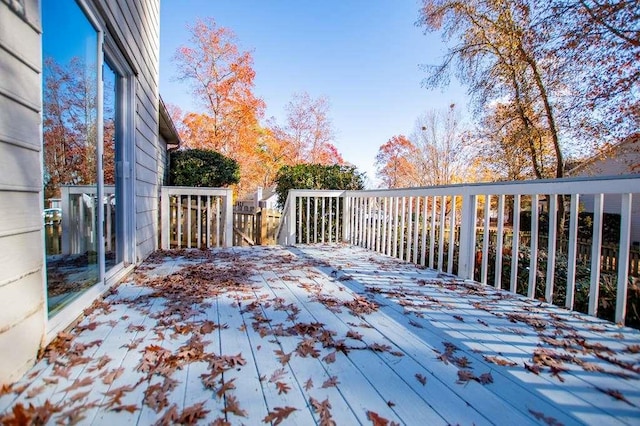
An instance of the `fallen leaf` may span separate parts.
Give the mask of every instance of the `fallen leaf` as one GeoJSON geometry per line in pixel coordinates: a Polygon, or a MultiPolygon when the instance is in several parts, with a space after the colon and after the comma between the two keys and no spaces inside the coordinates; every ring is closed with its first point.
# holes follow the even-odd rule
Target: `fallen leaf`
{"type": "Polygon", "coordinates": [[[387,419],[381,416],[377,413],[372,411],[367,411],[367,418],[372,422],[373,426],[379,426],[396,425],[396,423],[392,422],[391,422],[387,419]]]}
{"type": "Polygon", "coordinates": [[[321,359],[327,363],[334,363],[336,359],[336,353],[335,351],[328,354],[324,357],[321,359]]]}
{"type": "Polygon", "coordinates": [[[415,376],[416,378],[423,386],[426,385],[427,381],[427,378],[423,375],[419,373],[416,373],[415,376]]]}
{"type": "Polygon", "coordinates": [[[304,387],[304,389],[308,391],[309,390],[313,388],[313,382],[311,378],[310,378],[305,382],[304,387]]]}
{"type": "Polygon", "coordinates": [[[123,405],[112,407],[111,410],[116,412],[125,411],[132,413],[139,409],[137,405],[131,404],[129,405],[123,405]]]}
{"type": "Polygon", "coordinates": [[[309,400],[310,403],[315,412],[319,415],[320,419],[320,426],[335,426],[336,424],[332,418],[330,410],[331,408],[328,398],[321,402],[320,402],[312,397],[309,400]]]}
{"type": "Polygon", "coordinates": [[[286,394],[291,388],[288,384],[284,382],[279,381],[275,383],[278,390],[278,393],[279,395],[283,393],[286,394]]]}
{"type": "Polygon", "coordinates": [[[267,416],[263,420],[264,423],[272,423],[274,426],[279,424],[283,421],[293,412],[297,410],[296,408],[287,406],[285,407],[275,407],[273,411],[269,411],[267,416]]]}
{"type": "Polygon", "coordinates": [[[323,382],[322,386],[320,387],[325,388],[332,387],[336,387],[339,383],[337,376],[331,376],[330,378],[323,382]]]}
{"type": "Polygon", "coordinates": [[[515,366],[518,364],[517,363],[495,356],[490,356],[484,355],[483,358],[488,362],[496,364],[502,366],[515,366]]]}
{"type": "Polygon", "coordinates": [[[241,409],[235,396],[230,395],[226,397],[226,402],[225,407],[223,410],[224,413],[231,413],[237,416],[244,417],[248,416],[245,410],[241,409]]]}
{"type": "Polygon", "coordinates": [[[282,365],[284,365],[288,363],[291,357],[291,353],[287,354],[285,353],[281,350],[274,350],[275,353],[279,360],[282,365]]]}
{"type": "Polygon", "coordinates": [[[490,384],[494,382],[493,378],[490,372],[488,372],[480,375],[477,379],[478,382],[484,385],[490,384]]]}
{"type": "Polygon", "coordinates": [[[66,388],[61,391],[65,392],[69,392],[69,391],[77,389],[81,387],[88,386],[92,384],[93,384],[93,378],[87,376],[82,379],[78,379],[74,380],[74,382],[66,388]]]}

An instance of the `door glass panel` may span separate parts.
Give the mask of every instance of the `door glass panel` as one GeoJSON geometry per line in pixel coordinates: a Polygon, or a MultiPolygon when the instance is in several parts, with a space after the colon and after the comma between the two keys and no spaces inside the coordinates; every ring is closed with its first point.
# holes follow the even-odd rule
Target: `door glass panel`
{"type": "Polygon", "coordinates": [[[98,126],[97,119],[97,52],[98,36],[96,31],[74,0],[42,0],[43,48],[43,100],[44,224],[45,228],[48,307],[50,317],[87,289],[96,284],[100,280],[98,251],[99,237],[97,223],[97,143],[98,126]]]}
{"type": "Polygon", "coordinates": [[[120,229],[120,218],[118,212],[117,198],[122,186],[117,172],[116,165],[121,154],[118,142],[121,132],[117,123],[121,121],[118,116],[119,111],[117,107],[119,102],[118,89],[119,78],[106,61],[103,71],[103,91],[104,95],[103,110],[103,160],[104,194],[103,206],[104,210],[105,257],[106,271],[122,261],[122,254],[121,245],[118,241],[118,229],[120,229]]]}

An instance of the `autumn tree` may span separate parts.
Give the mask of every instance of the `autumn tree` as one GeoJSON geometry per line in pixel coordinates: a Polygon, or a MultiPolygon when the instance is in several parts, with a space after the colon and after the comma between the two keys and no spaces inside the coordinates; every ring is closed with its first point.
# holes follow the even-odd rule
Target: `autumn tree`
{"type": "Polygon", "coordinates": [[[379,149],[375,159],[375,163],[377,170],[377,177],[381,180],[384,187],[391,188],[397,188],[415,186],[416,184],[417,171],[413,160],[418,154],[417,149],[413,143],[404,135],[398,135],[392,137],[384,144],[379,149]]]}
{"type": "MultiPolygon", "coordinates": [[[[66,64],[61,64],[50,57],[44,59],[43,131],[44,147],[44,177],[46,197],[59,197],[59,185],[87,185],[97,183],[97,173],[96,150],[97,144],[96,87],[95,72],[87,71],[87,65],[79,57],[74,57],[66,64]]],[[[110,132],[105,132],[108,137],[110,132]]]]}
{"type": "Polygon", "coordinates": [[[416,183],[421,186],[428,185],[447,185],[465,180],[463,175],[466,169],[467,154],[460,126],[460,115],[454,103],[445,110],[432,110],[428,111],[417,119],[415,129],[411,137],[417,154],[412,156],[414,168],[418,176],[416,183]]]}
{"type": "Polygon", "coordinates": [[[548,53],[544,48],[549,40],[547,34],[537,30],[538,16],[534,1],[522,0],[473,0],[462,2],[455,0],[424,0],[418,23],[428,31],[441,30],[446,41],[457,40],[456,44],[449,48],[441,64],[427,67],[429,74],[425,81],[430,87],[448,83],[449,73],[454,69],[458,78],[467,85],[479,112],[494,102],[499,101],[508,104],[512,115],[505,117],[516,130],[525,144],[536,177],[563,177],[564,161],[557,119],[557,106],[553,94],[558,94],[564,86],[561,71],[564,61],[554,62],[549,60],[548,53]],[[542,146],[544,150],[553,152],[553,164],[545,164],[545,170],[551,170],[550,175],[545,175],[539,164],[543,157],[538,148],[542,146]]]}
{"type": "Polygon", "coordinates": [[[179,48],[174,57],[178,70],[178,80],[190,82],[194,94],[205,110],[201,113],[184,113],[180,129],[185,146],[189,147],[215,150],[238,161],[243,178],[240,183],[240,188],[250,186],[255,167],[254,155],[259,146],[260,130],[259,119],[263,116],[264,102],[253,94],[255,73],[251,54],[239,50],[234,33],[227,28],[218,26],[214,20],[210,18],[205,20],[199,20],[189,28],[191,33],[190,44],[179,48]]]}
{"type": "Polygon", "coordinates": [[[329,116],[329,100],[325,97],[313,98],[306,92],[294,94],[292,100],[285,106],[286,116],[286,123],[283,127],[275,125],[273,129],[274,135],[290,150],[292,163],[326,164],[342,164],[344,161],[333,143],[334,139],[334,131],[329,116]]]}
{"type": "Polygon", "coordinates": [[[571,122],[572,137],[601,141],[619,141],[637,132],[640,122],[640,8],[636,0],[548,0],[548,6],[540,27],[544,31],[554,34],[557,42],[548,47],[556,57],[564,57],[571,68],[573,94],[567,114],[571,122]]]}

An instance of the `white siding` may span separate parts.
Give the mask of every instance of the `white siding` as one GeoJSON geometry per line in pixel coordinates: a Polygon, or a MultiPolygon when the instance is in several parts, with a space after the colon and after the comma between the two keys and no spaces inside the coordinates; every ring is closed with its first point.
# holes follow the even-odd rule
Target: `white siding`
{"type": "MultiPolygon", "coordinates": [[[[608,176],[632,174],[640,173],[640,138],[630,139],[606,151],[602,154],[593,158],[570,172],[571,176],[582,176],[586,177],[597,176],[608,176]]],[[[632,201],[631,234],[631,242],[636,243],[640,242],[640,194],[634,194],[632,201]]],[[[621,205],[621,197],[618,195],[606,195],[604,202],[604,212],[620,214],[621,205]]],[[[593,212],[593,196],[587,195],[581,198],[581,204],[585,211],[589,212],[593,212]]]]}
{"type": "Polygon", "coordinates": [[[10,382],[20,377],[35,360],[45,329],[45,307],[43,277],[42,219],[41,215],[42,185],[40,127],[41,91],[40,25],[38,1],[9,2],[0,0],[0,124],[0,383],[10,382]]]}

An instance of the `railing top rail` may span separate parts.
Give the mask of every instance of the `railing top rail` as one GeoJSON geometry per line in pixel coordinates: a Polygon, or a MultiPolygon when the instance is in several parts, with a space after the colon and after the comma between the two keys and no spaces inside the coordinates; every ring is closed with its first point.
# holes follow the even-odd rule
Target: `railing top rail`
{"type": "Polygon", "coordinates": [[[640,174],[633,175],[589,177],[503,182],[481,183],[472,183],[438,186],[391,189],[384,189],[349,191],[345,191],[345,195],[351,197],[365,196],[374,197],[412,196],[431,195],[480,195],[487,194],[498,195],[553,194],[570,194],[574,193],[585,194],[604,193],[602,194],[636,193],[640,192],[640,174]]]}
{"type": "MultiPolygon", "coordinates": [[[[90,193],[97,193],[97,185],[60,185],[60,188],[68,191],[70,195],[74,195],[90,193]]],[[[115,192],[115,185],[104,185],[104,194],[110,194],[115,192]]]]}
{"type": "Polygon", "coordinates": [[[226,188],[200,187],[171,186],[163,186],[162,189],[163,194],[172,195],[199,195],[222,196],[228,196],[232,193],[232,189],[226,188]]]}
{"type": "Polygon", "coordinates": [[[310,197],[340,197],[345,194],[345,190],[321,190],[299,189],[295,189],[288,192],[293,196],[310,197]]]}

